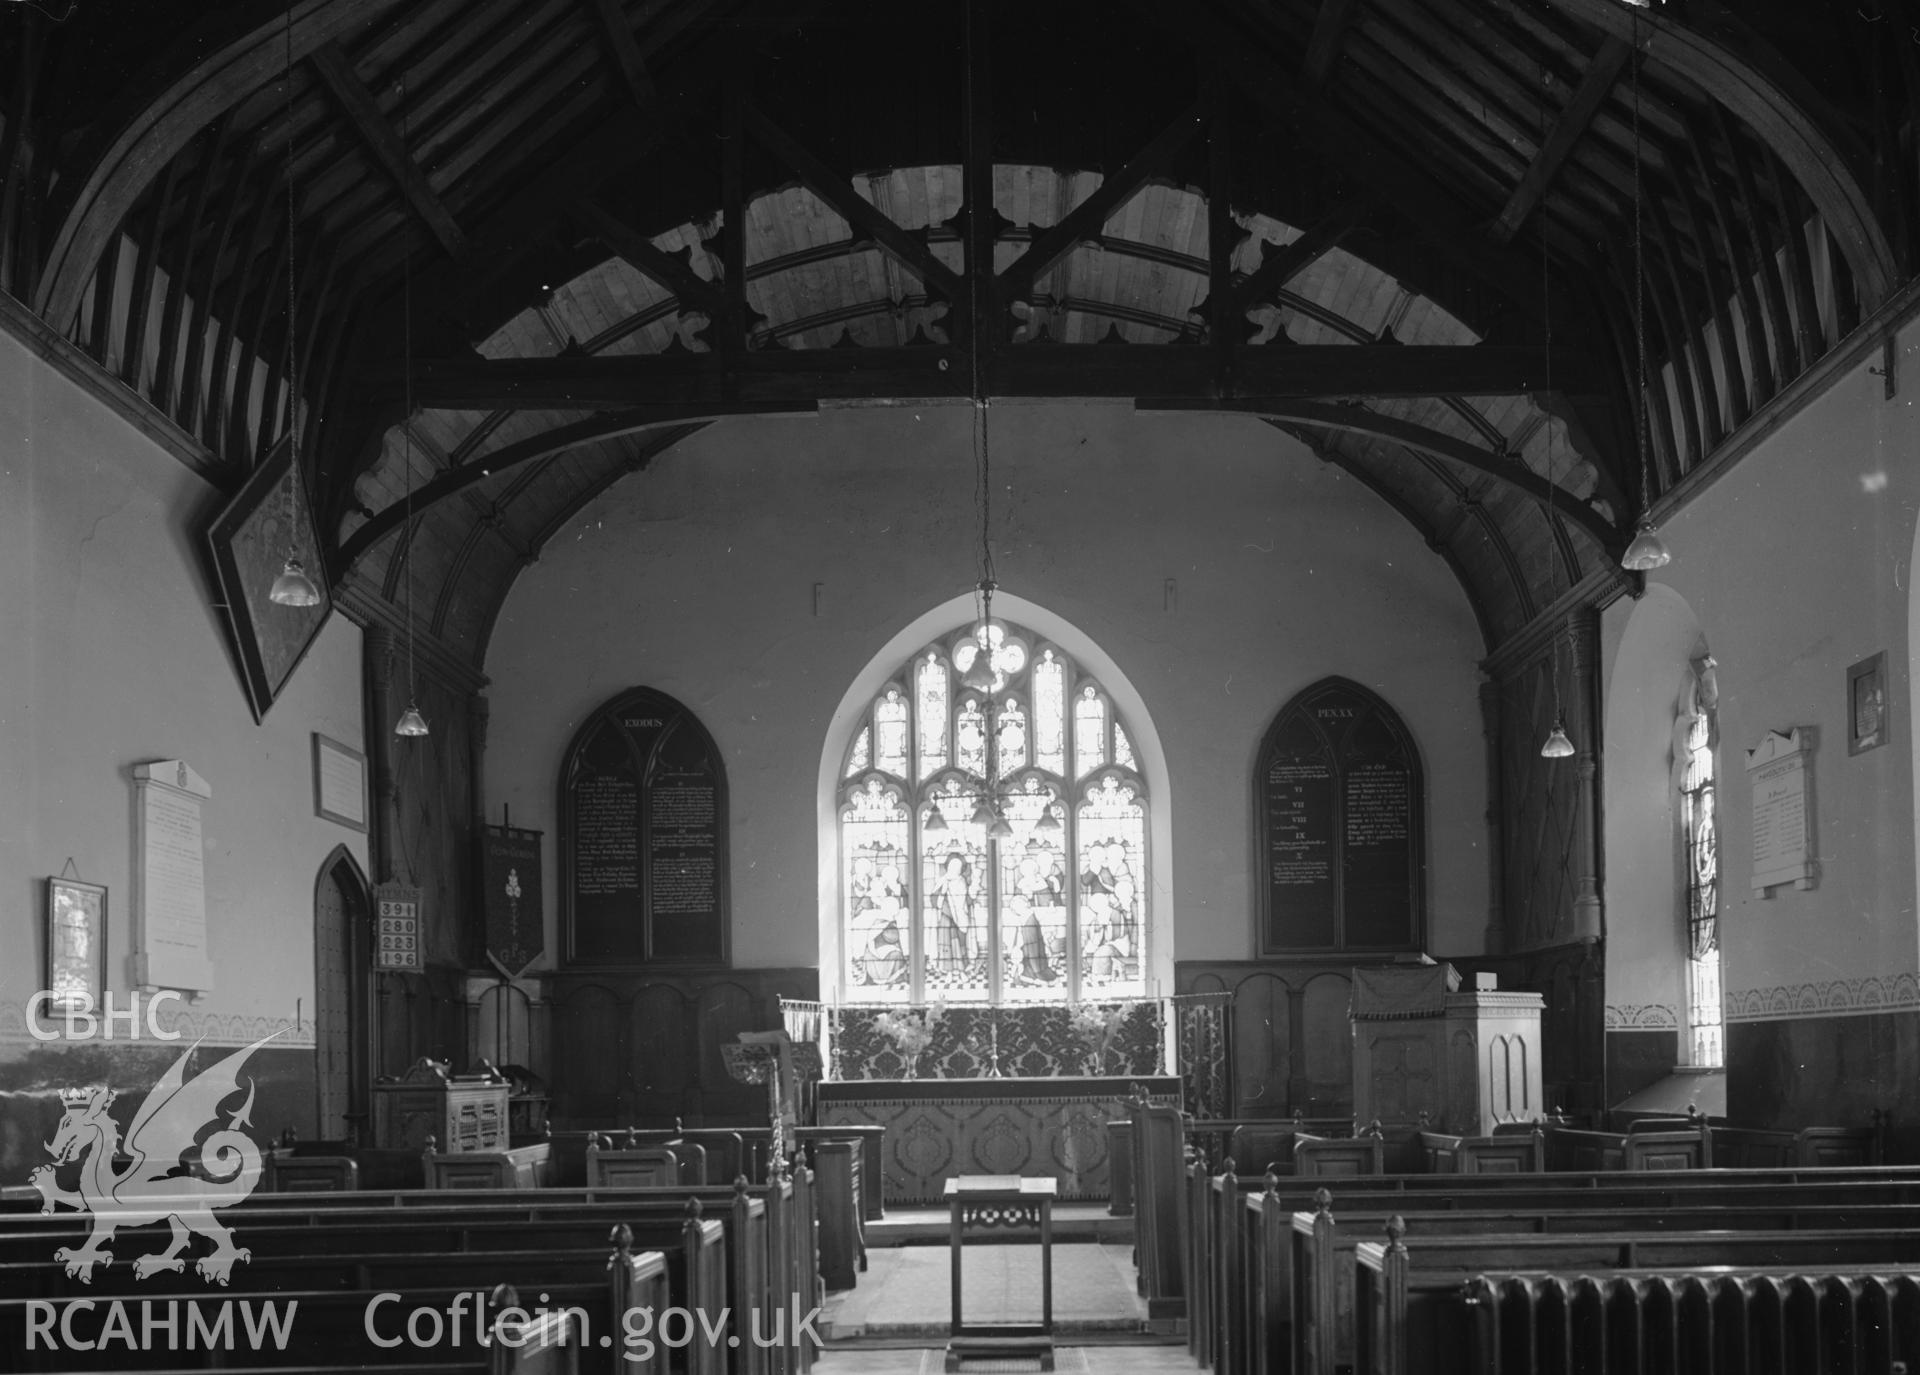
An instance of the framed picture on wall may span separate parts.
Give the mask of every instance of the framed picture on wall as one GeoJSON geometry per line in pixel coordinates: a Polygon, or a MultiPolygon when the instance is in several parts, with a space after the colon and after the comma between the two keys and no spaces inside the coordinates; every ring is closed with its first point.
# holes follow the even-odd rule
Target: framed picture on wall
{"type": "Polygon", "coordinates": [[[280,694],[328,618],[332,606],[315,522],[302,474],[290,472],[290,448],[284,441],[263,460],[209,529],[208,538],[214,570],[245,689],[256,720],[260,722],[280,694]],[[290,556],[297,558],[320,592],[319,602],[308,607],[272,603],[268,595],[290,556]]]}
{"type": "Polygon", "coordinates": [[[315,731],[312,736],[314,803],[317,816],[364,833],[367,829],[366,786],[366,762],[363,753],[315,731]]]}
{"type": "Polygon", "coordinates": [[[47,929],[47,974],[45,987],[52,994],[49,1011],[97,1007],[104,988],[107,897],[106,887],[63,877],[50,877],[47,881],[46,921],[47,929]]]}
{"type": "Polygon", "coordinates": [[[1890,732],[1888,697],[1885,667],[1885,652],[1881,651],[1851,666],[1848,670],[1848,751],[1851,756],[1887,743],[1890,732]]]}

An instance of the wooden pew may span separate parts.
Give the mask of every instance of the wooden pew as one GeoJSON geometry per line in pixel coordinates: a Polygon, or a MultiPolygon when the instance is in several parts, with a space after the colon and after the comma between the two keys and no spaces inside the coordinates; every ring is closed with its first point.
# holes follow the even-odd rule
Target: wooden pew
{"type": "Polygon", "coordinates": [[[1712,1168],[1713,1162],[1711,1129],[1703,1123],[1689,1128],[1619,1133],[1590,1131],[1554,1126],[1545,1129],[1547,1167],[1551,1171],[1616,1170],[1634,1171],[1712,1168]]]}
{"type": "Polygon", "coordinates": [[[1543,1134],[1536,1130],[1523,1135],[1509,1134],[1469,1137],[1422,1131],[1417,1137],[1428,1174],[1462,1174],[1491,1173],[1506,1174],[1539,1173],[1545,1170],[1545,1147],[1543,1134]]]}
{"type": "MultiPolygon", "coordinates": [[[[1320,1189],[1306,1211],[1290,1210],[1282,1179],[1271,1177],[1265,1193],[1248,1193],[1224,1176],[1214,1179],[1220,1250],[1239,1245],[1238,1259],[1216,1254],[1219,1300],[1193,1296],[1195,1312],[1213,1311],[1223,1333],[1213,1346],[1215,1371],[1269,1370],[1286,1361],[1298,1330],[1293,1315],[1301,1287],[1314,1288],[1301,1253],[1310,1240],[1319,1247],[1314,1271],[1344,1294],[1350,1287],[1354,1245],[1378,1234],[1388,1215],[1398,1211],[1414,1234],[1530,1232],[1547,1235],[1628,1228],[1647,1231],[1714,1230],[1848,1230],[1883,1227],[1920,1228],[1920,1196],[1908,1184],[1875,1191],[1864,1181],[1849,1191],[1789,1185],[1715,1187],[1698,1173],[1683,1177],[1687,1186],[1646,1190],[1539,1188],[1506,1191],[1476,1187],[1467,1194],[1362,1192],[1381,1181],[1354,1178],[1342,1184],[1342,1221],[1334,1228],[1330,1194],[1320,1189]]],[[[1547,1176],[1515,1181],[1527,1185],[1547,1176]]]]}
{"type": "Polygon", "coordinates": [[[429,1136],[421,1156],[426,1188],[433,1191],[476,1189],[529,1189],[546,1185],[550,1146],[544,1143],[493,1151],[440,1152],[433,1137],[429,1136]]]}
{"type": "Polygon", "coordinates": [[[1711,1132],[1715,1163],[1728,1168],[1776,1168],[1794,1166],[1866,1166],[1880,1164],[1880,1134],[1873,1128],[1810,1127],[1794,1132],[1725,1127],[1712,1127],[1711,1132]]]}
{"type": "Polygon", "coordinates": [[[857,1284],[857,1273],[868,1267],[863,1225],[863,1191],[869,1187],[862,1174],[862,1146],[857,1140],[815,1139],[806,1147],[817,1183],[820,1267],[827,1291],[849,1290],[857,1284]]]}
{"type": "MultiPolygon", "coordinates": [[[[720,1225],[688,1219],[660,1235],[679,1247],[685,1286],[679,1294],[669,1288],[669,1257],[657,1251],[635,1252],[631,1228],[614,1228],[611,1256],[604,1241],[577,1251],[474,1250],[455,1255],[411,1254],[403,1237],[392,1252],[318,1257],[279,1253],[236,1266],[226,1286],[216,1290],[193,1275],[158,1274],[140,1280],[128,1264],[95,1269],[87,1283],[69,1276],[54,1257],[0,1267],[0,1345],[23,1360],[25,1369],[73,1371],[75,1353],[47,1345],[66,1332],[95,1346],[79,1359],[90,1367],[140,1370],[157,1364],[151,1352],[106,1337],[116,1303],[143,1339],[153,1310],[160,1310],[154,1341],[172,1340],[164,1360],[221,1368],[242,1361],[267,1366],[324,1364],[345,1371],[365,1365],[493,1361],[495,1375],[547,1375],[583,1364],[589,1371],[665,1370],[666,1362],[616,1359],[627,1350],[646,1355],[625,1340],[622,1316],[637,1305],[657,1311],[675,1301],[714,1307],[724,1301],[724,1239],[720,1225]],[[496,1296],[490,1316],[500,1318],[500,1274],[511,1274],[570,1330],[585,1344],[554,1350],[480,1346],[484,1294],[496,1296]],[[422,1306],[433,1310],[428,1326],[409,1319],[422,1306]],[[620,1350],[598,1344],[605,1334],[620,1350]]],[[[716,1375],[725,1368],[725,1353],[696,1353],[691,1370],[716,1375]]],[[[535,1321],[535,1332],[557,1335],[555,1327],[535,1321]]]]}
{"type": "MultiPolygon", "coordinates": [[[[860,1173],[867,1185],[862,1192],[863,1220],[877,1220],[885,1217],[882,1183],[885,1169],[885,1126],[878,1124],[849,1124],[825,1126],[799,1126],[791,1131],[792,1140],[803,1148],[815,1140],[857,1141],[860,1148],[860,1173]]],[[[1118,1164],[1109,1167],[1117,1171],[1118,1164]]]]}
{"type": "Polygon", "coordinates": [[[288,1149],[276,1149],[263,1153],[264,1174],[259,1188],[272,1193],[333,1191],[351,1192],[360,1188],[360,1170],[358,1162],[349,1154],[300,1154],[288,1149]]]}
{"type": "Polygon", "coordinates": [[[1345,1139],[1320,1137],[1305,1133],[1294,1136],[1294,1174],[1302,1176],[1335,1176],[1380,1175],[1385,1172],[1386,1143],[1381,1136],[1365,1135],[1345,1139]]]}
{"type": "MultiPolygon", "coordinates": [[[[747,1187],[608,1191],[477,1192],[464,1196],[454,1218],[472,1228],[503,1220],[534,1229],[583,1212],[638,1217],[648,1212],[679,1215],[691,1203],[727,1225],[725,1297],[709,1308],[729,1307],[737,1314],[761,1313],[765,1332],[771,1338],[776,1311],[782,1331],[818,1301],[819,1287],[811,1176],[805,1169],[755,1192],[747,1187]]],[[[383,1234],[434,1220],[433,1208],[447,1208],[443,1195],[399,1193],[387,1195],[257,1195],[223,1216],[238,1231],[264,1229],[277,1217],[310,1229],[325,1219],[383,1234]]],[[[815,1349],[808,1343],[760,1349],[737,1327],[742,1339],[737,1369],[775,1374],[810,1369],[815,1349]]],[[[23,1231],[34,1237],[38,1255],[50,1255],[61,1231],[76,1239],[86,1228],[75,1225],[73,1213],[57,1219],[10,1217],[0,1229],[0,1238],[23,1231]]]]}
{"type": "Polygon", "coordinates": [[[707,1184],[731,1186],[737,1176],[746,1172],[751,1183],[765,1184],[765,1173],[751,1168],[751,1156],[735,1132],[711,1132],[683,1133],[677,1129],[612,1129],[551,1131],[526,1141],[516,1138],[515,1145],[544,1143],[550,1147],[546,1186],[575,1189],[589,1187],[587,1152],[596,1143],[602,1152],[617,1151],[664,1150],[671,1156],[675,1170],[662,1184],[707,1184]],[[717,1157],[725,1157],[726,1167],[717,1157]],[[746,1161],[748,1169],[738,1167],[746,1161]]]}
{"type": "Polygon", "coordinates": [[[605,1135],[591,1136],[586,1145],[584,1161],[586,1186],[590,1189],[669,1188],[684,1182],[681,1177],[682,1170],[680,1158],[666,1145],[616,1147],[605,1135]]]}
{"type": "Polygon", "coordinates": [[[1185,1118],[1178,1108],[1137,1099],[1131,1106],[1135,1185],[1135,1250],[1138,1291],[1147,1304],[1149,1320],[1185,1318],[1185,1277],[1191,1266],[1191,1239],[1187,1224],[1185,1118]]]}
{"type": "MultiPolygon", "coordinates": [[[[1556,1236],[1527,1235],[1433,1236],[1407,1246],[1403,1222],[1390,1218],[1385,1242],[1362,1242],[1356,1247],[1353,1297],[1352,1358],[1354,1369],[1392,1375],[1465,1368],[1453,1362],[1470,1347],[1473,1310],[1464,1301],[1465,1287],[1478,1273],[1539,1272],[1571,1277],[1640,1269],[1672,1271],[1703,1268],[1768,1269],[1814,1274],[1910,1268],[1915,1264],[1912,1233],[1902,1230],[1864,1229],[1840,1232],[1719,1230],[1689,1233],[1598,1233],[1556,1236]]],[[[1331,1318],[1323,1306],[1309,1322],[1331,1318]]],[[[1296,1367],[1296,1371],[1334,1369],[1329,1365],[1296,1367]]]]}

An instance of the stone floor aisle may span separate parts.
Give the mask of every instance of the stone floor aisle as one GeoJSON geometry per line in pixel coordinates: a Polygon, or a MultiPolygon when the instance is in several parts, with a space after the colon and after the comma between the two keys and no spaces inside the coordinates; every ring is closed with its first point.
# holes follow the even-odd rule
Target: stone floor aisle
{"type": "MultiPolygon", "coordinates": [[[[921,1375],[942,1370],[950,1313],[950,1256],[945,1245],[918,1245],[871,1249],[869,1267],[854,1290],[831,1297],[819,1330],[829,1342],[815,1375],[921,1375]]],[[[1120,1243],[1055,1245],[1053,1266],[1056,1369],[1062,1375],[1190,1375],[1194,1368],[1182,1340],[1147,1334],[1145,1306],[1136,1295],[1129,1246],[1120,1243]]],[[[1041,1311],[1040,1249],[1032,1244],[971,1244],[965,1248],[963,1275],[964,1315],[969,1323],[1036,1321],[1041,1311]]],[[[963,1369],[975,1375],[1037,1370],[1035,1362],[968,1362],[963,1369]]]]}

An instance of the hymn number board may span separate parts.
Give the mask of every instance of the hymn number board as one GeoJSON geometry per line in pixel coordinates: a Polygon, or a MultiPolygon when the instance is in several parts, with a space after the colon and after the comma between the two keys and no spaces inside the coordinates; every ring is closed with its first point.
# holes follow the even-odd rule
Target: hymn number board
{"type": "Polygon", "coordinates": [[[1423,786],[1417,752],[1398,715],[1374,694],[1347,679],[1329,678],[1301,693],[1280,712],[1263,743],[1257,768],[1256,797],[1261,862],[1259,952],[1263,956],[1309,952],[1419,949],[1424,939],[1423,786]]]}
{"type": "Polygon", "coordinates": [[[728,928],[725,778],[717,748],[697,719],[669,697],[648,689],[633,689],[599,709],[576,736],[567,753],[562,779],[563,893],[568,962],[604,966],[656,964],[714,965],[728,962],[728,928]]]}

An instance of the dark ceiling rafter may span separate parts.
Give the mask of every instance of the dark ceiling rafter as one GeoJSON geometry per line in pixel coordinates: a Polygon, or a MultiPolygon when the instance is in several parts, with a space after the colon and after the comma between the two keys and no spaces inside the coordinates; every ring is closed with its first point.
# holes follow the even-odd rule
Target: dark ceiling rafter
{"type": "Polygon", "coordinates": [[[1232,292],[1232,312],[1241,317],[1249,310],[1278,301],[1280,294],[1287,285],[1366,222],[1372,208],[1356,200],[1343,203],[1304,230],[1299,237],[1283,246],[1264,248],[1261,264],[1235,285],[1232,292]]]}
{"type": "Polygon", "coordinates": [[[1490,636],[1556,600],[1534,575],[1548,542],[1571,569],[1637,513],[1633,326],[1621,249],[1642,186],[1654,497],[1701,464],[1840,339],[1920,255],[1920,176],[1887,134],[1912,127],[1920,64],[1850,29],[1868,95],[1818,94],[1800,71],[1823,74],[1759,9],[1732,17],[1710,0],[1646,9],[1593,0],[1203,0],[1177,15],[1139,0],[1117,13],[1146,23],[1055,84],[1030,82],[1031,48],[1082,29],[1092,0],[903,11],[860,0],[420,0],[243,0],[199,15],[180,0],[146,0],[192,22],[90,112],[51,65],[1,102],[0,285],[37,304],[59,334],[144,388],[236,477],[285,424],[290,354],[316,499],[329,538],[390,493],[378,439],[397,416],[397,286],[408,270],[438,402],[484,412],[431,417],[457,500],[434,506],[391,546],[441,623],[474,633],[463,578],[497,599],[538,527],[603,490],[637,442],[721,415],[806,411],[833,399],[1108,396],[1278,418],[1443,543],[1474,522],[1487,535],[1459,547],[1490,636]],[[946,71],[921,73],[914,137],[806,89],[819,61],[836,91],[895,39],[940,36],[946,71]],[[849,242],[807,243],[746,212],[788,171],[852,227],[849,242]],[[1568,424],[1552,520],[1535,520],[1507,493],[1546,479],[1518,456],[1545,411],[1568,424]],[[985,192],[996,164],[1102,172],[1091,193],[1065,176],[1013,226],[985,192]],[[965,141],[961,214],[930,224],[882,180],[951,163],[965,141]],[[501,326],[539,309],[568,357],[478,359],[526,333],[501,326]],[[1200,199],[1171,239],[1124,205],[1170,185],[1200,199]],[[1371,413],[1433,437],[1426,448],[1353,427],[1357,398],[1424,399],[1371,413]],[[607,443],[597,414],[525,439],[527,409],[643,415],[607,443]],[[961,16],[971,16],[980,59],[964,74],[971,124],[949,109],[961,16]],[[1302,228],[1236,273],[1250,213],[1302,228]],[[637,307],[601,269],[603,248],[660,288],[637,307]],[[498,426],[514,417],[516,477],[486,488],[498,426]],[[279,223],[281,149],[291,146],[300,201],[290,236],[279,223]],[[664,252],[655,243],[721,208],[706,248],[664,252]],[[1559,350],[1544,392],[1542,244],[1559,350]],[[1367,294],[1366,273],[1395,279],[1397,305],[1367,294]],[[299,338],[288,339],[286,276],[294,266],[299,338]],[[798,29],[817,18],[833,24],[831,48],[798,29]],[[1135,60],[1156,67],[1146,87],[1125,77],[1135,60]],[[646,194],[616,185],[645,164],[646,194]],[[296,67],[284,88],[289,20],[296,67]]]}
{"type": "Polygon", "coordinates": [[[656,96],[656,89],[644,55],[635,39],[619,0],[585,0],[603,34],[611,61],[635,106],[642,109],[650,108],[656,96]]]}
{"type": "Polygon", "coordinates": [[[276,12],[266,23],[249,23],[260,7],[247,7],[245,32],[233,34],[234,18],[218,15],[207,27],[209,34],[227,36],[211,55],[166,82],[162,90],[137,89],[101,125],[113,131],[70,181],[71,188],[52,209],[57,218],[41,273],[40,289],[33,303],[37,314],[66,330],[105,248],[154,178],[208,125],[245,96],[283,74],[290,50],[296,63],[321,45],[352,33],[398,0],[293,0],[291,16],[276,12]]]}
{"type": "Polygon", "coordinates": [[[682,313],[699,313],[718,321],[728,308],[722,285],[697,276],[688,258],[665,251],[589,198],[574,208],[572,215],[582,228],[605,244],[610,250],[674,297],[682,313]]]}
{"type": "MultiPolygon", "coordinates": [[[[704,402],[726,409],[729,385],[745,404],[795,404],[815,398],[860,399],[967,394],[967,380],[951,362],[953,351],[943,347],[907,347],[763,352],[732,362],[715,353],[420,359],[413,364],[413,395],[421,409],[474,409],[510,406],[538,410],[704,402]]],[[[1537,346],[1370,344],[1243,348],[1235,358],[1240,389],[1248,398],[1370,396],[1509,395],[1541,390],[1549,371],[1545,351],[1537,346]]],[[[1093,345],[1050,344],[1000,349],[983,361],[988,388],[996,395],[1180,396],[1198,403],[1217,397],[1212,358],[1206,350],[1182,348],[1126,352],[1093,345]]],[[[1594,356],[1568,346],[1556,350],[1550,369],[1557,391],[1598,393],[1604,386],[1603,363],[1594,356]]]]}
{"type": "Polygon", "coordinates": [[[1152,178],[1166,174],[1174,158],[1206,127],[1208,114],[1204,103],[1197,103],[1181,113],[1114,174],[1103,179],[1099,187],[1057,223],[1037,232],[1021,255],[997,274],[996,286],[1001,300],[1010,303],[1027,299],[1039,278],[1086,239],[1099,235],[1109,218],[1152,178]]]}
{"type": "Polygon", "coordinates": [[[1580,139],[1584,136],[1602,102],[1607,99],[1632,50],[1619,39],[1608,39],[1591,63],[1568,102],[1557,117],[1521,181],[1495,221],[1489,235],[1500,245],[1510,242],[1535,209],[1580,139]]]}
{"type": "Polygon", "coordinates": [[[467,236],[432,185],[393,125],[380,108],[374,93],[363,83],[337,44],[324,42],[308,58],[341,107],[365,147],[390,177],[449,258],[464,264],[470,255],[467,236]]]}
{"type": "Polygon", "coordinates": [[[1309,88],[1317,90],[1325,85],[1339,54],[1346,30],[1364,0],[1320,0],[1311,37],[1302,67],[1303,78],[1309,88]]]}
{"type": "Polygon", "coordinates": [[[1752,58],[1756,45],[1737,36],[1745,32],[1734,18],[1707,0],[1691,0],[1684,25],[1657,11],[1624,6],[1613,0],[1545,0],[1552,8],[1610,37],[1637,45],[1641,52],[1696,85],[1709,97],[1757,132],[1807,194],[1844,253],[1869,311],[1888,297],[1898,277],[1896,259],[1859,180],[1849,171],[1861,161],[1834,120],[1823,125],[1807,107],[1813,103],[1810,89],[1772,62],[1764,71],[1752,58]],[[1741,58],[1727,45],[1729,40],[1739,43],[1741,58]]]}
{"type": "Polygon", "coordinates": [[[908,271],[920,278],[929,292],[957,303],[965,292],[965,281],[933,256],[928,247],[862,197],[845,178],[749,103],[740,111],[746,131],[797,174],[807,188],[849,222],[857,235],[867,236],[908,271]]]}

